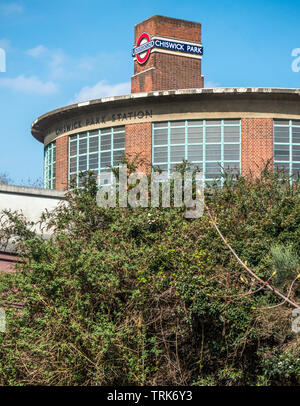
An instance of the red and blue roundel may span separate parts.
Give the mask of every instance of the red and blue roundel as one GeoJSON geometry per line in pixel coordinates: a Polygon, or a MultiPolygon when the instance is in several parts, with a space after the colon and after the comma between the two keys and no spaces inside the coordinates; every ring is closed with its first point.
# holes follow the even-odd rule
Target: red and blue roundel
{"type": "Polygon", "coordinates": [[[148,59],[149,58],[151,49],[154,45],[154,41],[151,41],[150,35],[148,33],[144,32],[139,37],[137,41],[136,47],[133,48],[132,54],[134,58],[135,56],[139,64],[144,64],[148,59]]]}

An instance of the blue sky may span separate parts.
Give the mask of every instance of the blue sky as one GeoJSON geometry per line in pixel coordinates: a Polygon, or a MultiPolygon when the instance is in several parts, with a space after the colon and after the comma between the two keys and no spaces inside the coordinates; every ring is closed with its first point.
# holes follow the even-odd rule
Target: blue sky
{"type": "Polygon", "coordinates": [[[0,72],[0,173],[6,171],[15,182],[42,177],[43,155],[43,146],[30,135],[30,124],[40,115],[50,110],[79,100],[128,93],[130,88],[130,78],[133,72],[133,62],[131,56],[135,24],[155,14],[201,22],[204,51],[202,69],[207,87],[242,87],[247,86],[300,88],[300,72],[293,72],[291,66],[293,61],[292,50],[300,47],[300,0],[235,1],[165,0],[140,1],[64,0],[36,0],[0,1],[0,47],[6,50],[6,72],[0,72]]]}

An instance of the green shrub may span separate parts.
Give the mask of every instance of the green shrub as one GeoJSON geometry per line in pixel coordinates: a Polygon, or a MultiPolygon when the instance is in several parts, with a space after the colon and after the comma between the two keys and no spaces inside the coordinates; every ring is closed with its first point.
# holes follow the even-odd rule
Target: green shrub
{"type": "MultiPolygon", "coordinates": [[[[55,231],[50,241],[34,234],[21,217],[8,212],[3,216],[0,231],[0,241],[4,241],[9,234],[18,239],[21,261],[15,274],[2,274],[0,278],[1,306],[7,306],[7,333],[0,335],[0,385],[228,385],[297,384],[299,365],[299,337],[291,331],[290,308],[286,305],[278,306],[279,300],[274,294],[258,285],[240,266],[218,236],[207,215],[195,220],[185,219],[184,208],[122,208],[104,209],[97,207],[95,199],[97,188],[92,175],[83,180],[83,187],[67,194],[68,205],[62,205],[52,213],[45,214],[43,222],[55,231]],[[24,302],[23,311],[8,305],[13,302],[24,302]],[[289,361],[281,367],[282,358],[287,356],[289,361]]],[[[218,226],[239,256],[263,279],[275,284],[274,266],[278,271],[277,278],[286,270],[294,277],[299,262],[294,253],[300,250],[300,185],[265,171],[259,179],[226,179],[223,188],[206,189],[206,203],[217,220],[218,226]]],[[[295,281],[291,294],[299,303],[299,282],[295,281]]],[[[284,286],[284,294],[288,292],[289,286],[284,286]]]]}
{"type": "Polygon", "coordinates": [[[285,246],[280,244],[276,244],[272,246],[270,251],[271,255],[271,261],[273,265],[274,269],[276,273],[276,277],[275,279],[279,286],[283,286],[291,282],[297,275],[300,269],[299,268],[300,263],[299,256],[295,253],[293,249],[293,245],[291,244],[285,246]]]}

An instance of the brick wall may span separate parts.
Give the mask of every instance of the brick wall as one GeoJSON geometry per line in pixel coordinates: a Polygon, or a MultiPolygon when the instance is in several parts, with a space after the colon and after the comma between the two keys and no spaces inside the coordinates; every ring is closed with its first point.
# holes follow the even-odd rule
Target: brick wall
{"type": "Polygon", "coordinates": [[[0,273],[1,271],[8,272],[6,273],[14,272],[16,264],[19,262],[19,257],[18,259],[17,254],[11,254],[3,252],[0,252],[0,273]]]}
{"type": "Polygon", "coordinates": [[[63,136],[65,137],[58,138],[56,141],[56,189],[59,190],[67,190],[68,186],[68,136],[63,136]]]}
{"type": "MultiPolygon", "coordinates": [[[[136,60],[134,63],[134,76],[132,77],[131,88],[132,93],[159,90],[194,88],[202,88],[204,85],[204,80],[201,74],[201,60],[183,56],[152,52],[146,64],[140,65],[136,60]]],[[[186,40],[201,43],[201,24],[187,21],[159,16],[153,16],[135,26],[135,45],[138,38],[143,32],[148,32],[150,36],[157,35],[180,40],[186,40]]]]}
{"type": "Polygon", "coordinates": [[[201,60],[174,55],[169,54],[153,53],[151,56],[152,62],[155,66],[155,68],[132,77],[131,88],[132,93],[141,92],[148,92],[156,90],[185,89],[192,88],[203,88],[204,84],[204,79],[201,75],[201,60]]]}
{"type": "Polygon", "coordinates": [[[265,165],[270,159],[273,164],[273,119],[269,118],[243,118],[241,121],[241,161],[242,175],[245,176],[251,171],[254,176],[258,176],[265,165]]]}
{"type": "Polygon", "coordinates": [[[141,124],[130,124],[125,126],[125,152],[128,157],[132,159],[138,154],[141,159],[145,162],[139,167],[139,170],[148,172],[150,170],[152,162],[152,123],[143,123],[141,124]]]}

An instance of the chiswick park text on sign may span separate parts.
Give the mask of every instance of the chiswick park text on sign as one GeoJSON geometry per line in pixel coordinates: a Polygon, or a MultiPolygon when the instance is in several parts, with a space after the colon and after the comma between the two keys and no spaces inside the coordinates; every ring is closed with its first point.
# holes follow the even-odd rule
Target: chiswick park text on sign
{"type": "Polygon", "coordinates": [[[203,47],[192,44],[183,43],[179,42],[172,41],[168,41],[157,39],[154,41],[154,47],[165,49],[172,50],[180,52],[188,53],[192,54],[203,55],[203,47]]]}
{"type": "Polygon", "coordinates": [[[141,64],[145,63],[148,59],[150,55],[151,49],[154,53],[155,49],[160,49],[166,52],[178,52],[182,53],[186,56],[198,57],[201,58],[203,54],[203,46],[195,43],[184,41],[174,41],[170,39],[158,37],[149,38],[151,36],[147,33],[142,33],[139,37],[137,41],[136,46],[133,48],[132,55],[141,64]]]}

